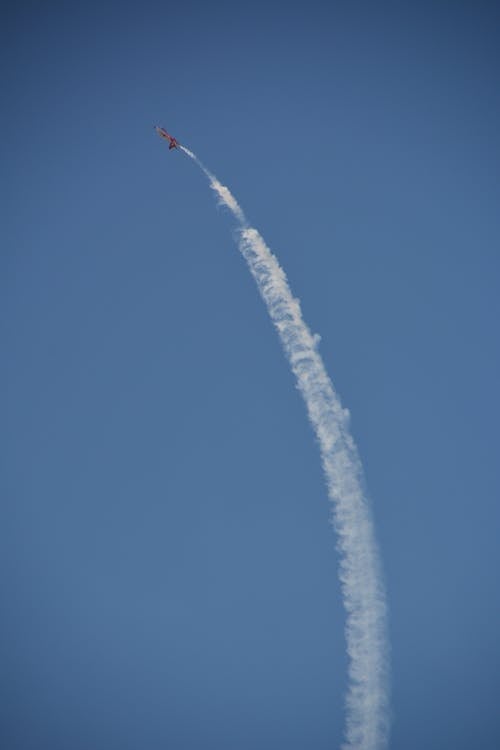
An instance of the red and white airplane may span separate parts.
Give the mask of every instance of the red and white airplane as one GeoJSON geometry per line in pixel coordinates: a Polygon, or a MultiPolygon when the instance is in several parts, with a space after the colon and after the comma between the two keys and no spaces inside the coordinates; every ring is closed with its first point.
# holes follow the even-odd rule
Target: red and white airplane
{"type": "Polygon", "coordinates": [[[154,126],[156,131],[160,137],[164,139],[169,141],[169,150],[176,148],[180,145],[177,139],[170,135],[168,133],[164,128],[158,126],[154,126]]]}

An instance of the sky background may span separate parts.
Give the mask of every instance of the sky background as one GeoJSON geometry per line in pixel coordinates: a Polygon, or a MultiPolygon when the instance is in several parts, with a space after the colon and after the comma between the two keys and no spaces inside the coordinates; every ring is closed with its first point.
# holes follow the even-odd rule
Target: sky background
{"type": "Polygon", "coordinates": [[[0,745],[7,750],[253,749],[324,750],[341,746],[347,670],[336,549],[318,451],[298,392],[253,281],[234,245],[232,218],[216,204],[202,173],[184,154],[169,151],[151,127],[160,123],[195,152],[232,192],[282,264],[312,330],[322,335],[320,351],[351,420],[367,476],[388,589],[393,685],[392,749],[491,750],[500,746],[500,589],[498,433],[500,210],[500,15],[494,2],[185,3],[7,3],[1,23],[2,211],[0,282],[2,426],[0,532],[0,745]]]}

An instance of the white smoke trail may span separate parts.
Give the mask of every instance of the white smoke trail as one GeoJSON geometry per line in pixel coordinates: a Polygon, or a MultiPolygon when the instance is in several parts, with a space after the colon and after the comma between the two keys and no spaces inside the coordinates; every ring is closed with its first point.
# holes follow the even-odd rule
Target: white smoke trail
{"type": "Polygon", "coordinates": [[[346,637],[349,660],[349,684],[347,698],[347,717],[345,750],[382,750],[387,747],[389,731],[389,669],[386,602],[381,568],[371,515],[365,491],[362,468],[357,449],[349,432],[349,412],[343,408],[330,380],[317,349],[319,337],[312,335],[302,318],[299,301],[293,297],[284,272],[258,232],[248,224],[242,210],[228,189],[220,183],[188,149],[181,147],[203,170],[222,204],[228,207],[239,223],[239,248],[248,265],[278,333],[307,408],[308,414],[318,441],[329,495],[333,505],[332,521],[337,533],[340,556],[340,577],[346,613],[346,637]]]}

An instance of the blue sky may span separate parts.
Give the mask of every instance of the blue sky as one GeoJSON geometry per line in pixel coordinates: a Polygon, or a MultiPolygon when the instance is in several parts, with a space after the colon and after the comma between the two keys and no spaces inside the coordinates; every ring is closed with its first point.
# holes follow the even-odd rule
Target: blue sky
{"type": "Polygon", "coordinates": [[[85,6],[24,4],[5,9],[2,37],[2,225],[1,286],[3,419],[0,523],[1,649],[0,727],[3,748],[23,750],[34,748],[290,748],[339,748],[342,739],[347,666],[335,543],[317,449],[304,408],[262,303],[234,243],[232,219],[216,205],[202,174],[182,153],[169,153],[151,127],[161,123],[200,157],[231,190],[284,267],[310,327],[322,336],[320,351],[345,406],[349,408],[373,504],[389,596],[394,718],[391,747],[409,750],[494,748],[500,743],[498,624],[500,620],[498,428],[499,212],[499,15],[493,3],[468,3],[142,4],[89,2],[85,6]]]}

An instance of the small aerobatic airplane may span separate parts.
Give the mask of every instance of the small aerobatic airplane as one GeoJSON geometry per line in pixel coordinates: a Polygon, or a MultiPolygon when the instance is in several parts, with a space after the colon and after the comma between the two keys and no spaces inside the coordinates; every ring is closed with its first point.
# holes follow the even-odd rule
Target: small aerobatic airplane
{"type": "Polygon", "coordinates": [[[168,133],[164,128],[158,126],[154,126],[156,131],[160,137],[164,139],[169,141],[169,150],[176,148],[180,145],[177,139],[170,135],[168,133]]]}

